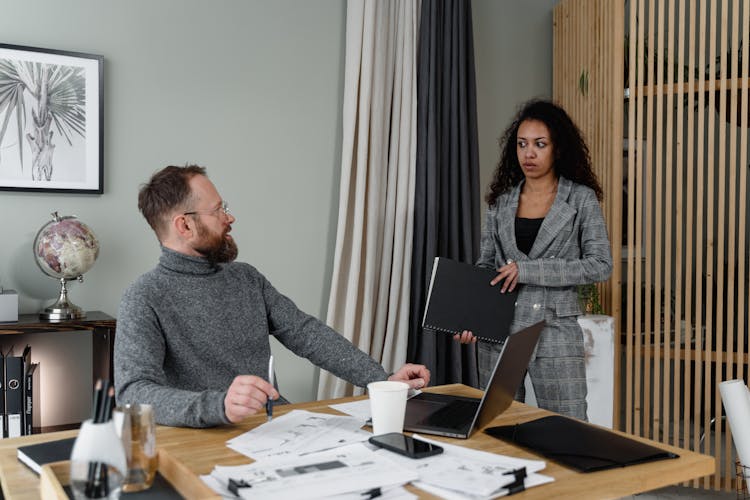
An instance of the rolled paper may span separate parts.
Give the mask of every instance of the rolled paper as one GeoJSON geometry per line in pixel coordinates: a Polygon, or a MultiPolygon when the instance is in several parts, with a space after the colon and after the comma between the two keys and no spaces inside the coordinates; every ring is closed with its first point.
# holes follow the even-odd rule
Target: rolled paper
{"type": "Polygon", "coordinates": [[[738,458],[744,467],[743,469],[746,480],[750,480],[750,391],[743,380],[736,379],[722,382],[719,385],[720,393],[732,434],[738,458]]]}

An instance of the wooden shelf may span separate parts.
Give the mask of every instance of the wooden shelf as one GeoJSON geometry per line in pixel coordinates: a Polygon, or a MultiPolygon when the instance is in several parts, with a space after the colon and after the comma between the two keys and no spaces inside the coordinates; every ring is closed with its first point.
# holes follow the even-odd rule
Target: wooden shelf
{"type": "Polygon", "coordinates": [[[100,311],[88,311],[85,318],[73,320],[55,321],[44,321],[39,319],[39,314],[27,314],[19,315],[18,322],[0,322],[0,335],[22,334],[29,333],[41,333],[48,332],[93,330],[98,327],[111,328],[115,328],[115,320],[110,316],[100,311]]]}
{"type": "MultiPolygon", "coordinates": [[[[663,95],[674,94],[681,94],[689,92],[691,85],[695,85],[693,90],[695,93],[699,92],[699,84],[702,82],[694,81],[693,82],[667,83],[660,85],[651,85],[640,87],[642,95],[649,96],[655,95],[659,93],[663,95]]],[[[723,80],[719,79],[712,81],[704,81],[704,91],[717,91],[722,89],[722,82],[726,83],[726,91],[731,90],[733,83],[736,83],[738,90],[750,88],[750,78],[739,78],[735,79],[729,79],[723,80]]],[[[637,88],[635,93],[630,95],[631,98],[638,97],[639,93],[637,88]]]]}
{"type": "Polygon", "coordinates": [[[94,381],[100,378],[113,379],[113,351],[116,322],[114,318],[100,311],[88,311],[85,318],[53,322],[39,320],[39,314],[20,314],[17,322],[0,322],[0,347],[7,352],[13,345],[19,354],[25,344],[31,345],[32,362],[41,363],[41,370],[36,371],[35,392],[37,384],[39,392],[33,396],[40,403],[36,410],[40,419],[34,432],[78,427],[82,418],[89,413],[90,396],[85,397],[79,392],[85,390],[84,394],[89,394],[94,381]],[[65,399],[64,405],[50,404],[45,407],[45,402],[56,401],[61,397],[65,399]],[[85,368],[90,363],[91,373],[85,368]],[[86,387],[75,386],[84,383],[86,387]]]}
{"type": "MultiPolygon", "coordinates": [[[[718,358],[718,354],[715,350],[708,353],[704,351],[699,351],[691,348],[687,349],[681,348],[679,354],[679,361],[696,361],[696,353],[700,353],[701,358],[700,361],[704,363],[707,359],[713,362],[717,362],[718,358]]],[[[722,357],[721,363],[726,363],[731,361],[733,357],[736,364],[742,363],[747,364],[749,359],[748,354],[740,353],[721,353],[722,357]]],[[[654,358],[655,349],[659,350],[658,358],[664,360],[665,350],[664,346],[654,346],[653,344],[649,346],[649,357],[654,358]]],[[[674,347],[669,347],[669,359],[676,360],[674,347]]],[[[645,356],[645,344],[640,345],[641,356],[645,356]]],[[[623,343],[623,349],[626,347],[623,343]]],[[[635,345],[632,350],[635,351],[635,345]]]]}

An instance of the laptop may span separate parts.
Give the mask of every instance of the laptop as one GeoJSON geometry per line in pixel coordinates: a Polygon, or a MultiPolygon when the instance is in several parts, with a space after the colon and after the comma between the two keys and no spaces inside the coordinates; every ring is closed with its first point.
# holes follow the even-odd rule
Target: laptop
{"type": "Polygon", "coordinates": [[[409,431],[458,438],[468,438],[474,430],[483,428],[510,406],[518,389],[523,381],[531,356],[546,322],[542,321],[509,336],[504,344],[492,373],[489,383],[481,399],[423,392],[407,401],[404,425],[404,430],[409,431]]]}

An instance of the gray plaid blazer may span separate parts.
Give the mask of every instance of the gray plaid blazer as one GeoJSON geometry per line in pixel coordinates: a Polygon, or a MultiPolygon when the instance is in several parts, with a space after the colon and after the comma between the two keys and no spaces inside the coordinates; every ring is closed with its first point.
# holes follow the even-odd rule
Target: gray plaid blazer
{"type": "Polygon", "coordinates": [[[510,191],[498,197],[495,204],[487,209],[481,242],[480,255],[477,265],[497,269],[511,259],[518,264],[520,285],[511,333],[544,319],[547,323],[536,349],[535,357],[584,356],[582,332],[576,320],[582,312],[577,296],[576,285],[604,281],[609,278],[612,268],[611,249],[601,208],[593,190],[560,176],[554,202],[543,222],[528,256],[517,248],[515,236],[515,221],[522,182],[510,191]]]}

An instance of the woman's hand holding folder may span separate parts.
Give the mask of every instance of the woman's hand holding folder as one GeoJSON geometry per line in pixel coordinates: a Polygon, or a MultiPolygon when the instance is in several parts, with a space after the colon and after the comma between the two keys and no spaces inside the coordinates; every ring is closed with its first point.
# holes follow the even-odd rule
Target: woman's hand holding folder
{"type": "Polygon", "coordinates": [[[463,344],[472,344],[477,342],[477,337],[474,336],[472,332],[467,330],[463,330],[462,333],[454,335],[453,338],[463,344]]]}

